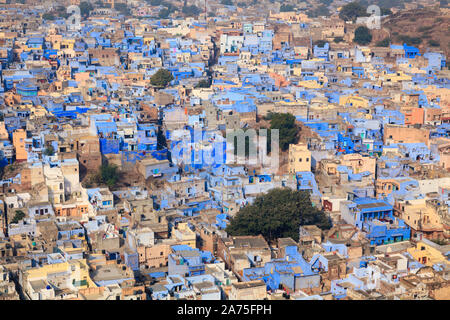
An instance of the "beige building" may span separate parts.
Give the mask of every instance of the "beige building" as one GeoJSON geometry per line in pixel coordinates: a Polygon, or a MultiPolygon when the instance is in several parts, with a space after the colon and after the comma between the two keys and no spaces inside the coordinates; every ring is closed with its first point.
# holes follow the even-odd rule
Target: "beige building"
{"type": "Polygon", "coordinates": [[[153,246],[141,246],[137,247],[137,251],[139,255],[139,263],[144,265],[148,268],[154,268],[163,267],[168,265],[168,256],[171,252],[171,248],[169,244],[157,244],[153,246]]]}
{"type": "Polygon", "coordinates": [[[296,144],[298,145],[290,144],[289,147],[289,173],[303,172],[306,171],[311,172],[311,153],[308,149],[307,144],[296,144]]]}
{"type": "Polygon", "coordinates": [[[190,229],[187,223],[179,223],[177,226],[172,229],[172,236],[173,238],[178,240],[180,244],[187,245],[193,248],[194,250],[196,247],[196,233],[190,229]]]}
{"type": "Polygon", "coordinates": [[[46,184],[48,189],[48,193],[49,201],[54,204],[59,204],[65,202],[65,191],[64,193],[65,187],[64,188],[65,181],[64,176],[60,167],[51,167],[48,164],[44,166],[44,175],[46,184]]]}
{"type": "Polygon", "coordinates": [[[79,176],[79,163],[77,159],[73,158],[74,159],[64,159],[61,163],[61,170],[64,177],[65,194],[69,196],[75,192],[80,192],[81,188],[79,176]]]}
{"type": "Polygon", "coordinates": [[[4,121],[0,121],[0,140],[8,140],[9,136],[8,137],[8,133],[6,129],[4,121]]]}
{"type": "Polygon", "coordinates": [[[267,298],[266,283],[262,280],[255,280],[257,281],[252,281],[237,283],[232,284],[231,291],[229,297],[230,300],[262,300],[267,298]]]}
{"type": "Polygon", "coordinates": [[[242,276],[242,270],[251,266],[259,267],[263,267],[266,263],[270,261],[272,257],[270,247],[261,234],[257,236],[237,236],[229,238],[220,238],[218,242],[217,253],[220,258],[224,261],[227,267],[242,276]],[[252,257],[251,264],[248,257],[252,257]]]}
{"type": "Polygon", "coordinates": [[[444,226],[441,220],[440,210],[448,210],[442,205],[435,200],[417,199],[412,199],[407,201],[398,201],[395,205],[395,210],[399,215],[411,229],[411,237],[416,239],[416,234],[422,234],[424,238],[433,239],[444,239],[444,226]]]}
{"type": "Polygon", "coordinates": [[[373,175],[375,176],[376,164],[376,159],[372,157],[366,156],[364,156],[360,154],[355,153],[353,154],[347,154],[343,156],[341,160],[341,164],[345,166],[350,167],[353,169],[353,173],[356,174],[368,171],[369,172],[373,175]]]}

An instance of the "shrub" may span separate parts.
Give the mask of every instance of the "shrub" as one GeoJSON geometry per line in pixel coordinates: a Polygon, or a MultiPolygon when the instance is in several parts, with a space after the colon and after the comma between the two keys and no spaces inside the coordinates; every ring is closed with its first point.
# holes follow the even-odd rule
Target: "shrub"
{"type": "Polygon", "coordinates": [[[211,82],[208,80],[202,79],[204,80],[200,80],[195,86],[195,88],[209,88],[211,86],[211,82]]]}
{"type": "Polygon", "coordinates": [[[282,4],[280,7],[280,12],[289,12],[294,11],[295,7],[289,4],[282,4]]]}
{"type": "Polygon", "coordinates": [[[347,21],[354,21],[359,17],[368,16],[367,11],[366,13],[366,8],[361,5],[357,2],[352,2],[342,7],[341,12],[340,10],[339,16],[342,20],[347,21]]]}
{"type": "Polygon", "coordinates": [[[355,30],[355,34],[354,41],[355,42],[361,45],[365,45],[369,44],[372,40],[372,36],[369,29],[368,28],[364,26],[360,26],[355,30]]]}
{"type": "Polygon", "coordinates": [[[52,147],[51,145],[47,147],[44,151],[44,155],[49,156],[53,156],[55,152],[54,147],[53,149],[53,145],[52,147]]]}
{"type": "Polygon", "coordinates": [[[103,165],[100,167],[100,171],[99,173],[96,177],[97,182],[103,183],[107,185],[109,187],[111,187],[115,185],[119,179],[119,173],[117,169],[117,166],[113,165],[103,165]]]}
{"type": "Polygon", "coordinates": [[[390,38],[386,38],[382,40],[377,42],[376,45],[376,47],[389,47],[390,42],[390,38]]]}
{"type": "Polygon", "coordinates": [[[19,210],[17,210],[14,217],[11,221],[11,223],[17,224],[15,223],[17,223],[25,217],[25,213],[23,211],[19,210]]]}
{"type": "Polygon", "coordinates": [[[153,86],[160,87],[165,88],[174,78],[171,72],[166,69],[162,68],[161,68],[151,77],[150,81],[153,86]]]}
{"type": "Polygon", "coordinates": [[[304,225],[316,225],[320,228],[328,230],[331,226],[330,220],[324,212],[314,207],[311,202],[309,193],[301,190],[293,190],[286,188],[271,189],[267,194],[257,197],[253,203],[242,208],[230,222],[225,231],[233,236],[248,235],[262,235],[268,241],[283,237],[290,237],[297,241],[299,237],[299,226],[304,225]]]}
{"type": "Polygon", "coordinates": [[[440,46],[440,42],[436,40],[430,39],[428,42],[429,45],[433,47],[438,47],[440,46]]]}

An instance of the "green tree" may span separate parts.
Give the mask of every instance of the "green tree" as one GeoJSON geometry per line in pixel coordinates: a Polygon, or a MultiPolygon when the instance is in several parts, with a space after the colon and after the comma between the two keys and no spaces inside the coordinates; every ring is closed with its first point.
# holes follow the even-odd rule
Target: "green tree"
{"type": "Polygon", "coordinates": [[[440,46],[440,42],[436,40],[432,39],[431,38],[428,42],[429,45],[433,47],[438,47],[440,46]]]}
{"type": "Polygon", "coordinates": [[[113,165],[101,165],[99,174],[97,177],[97,181],[105,184],[109,187],[111,187],[115,185],[119,179],[119,174],[117,166],[113,165]]]}
{"type": "Polygon", "coordinates": [[[56,17],[51,13],[44,13],[42,16],[42,17],[44,20],[48,20],[50,21],[55,20],[56,17]]]}
{"type": "Polygon", "coordinates": [[[376,43],[376,47],[389,47],[390,43],[390,38],[387,37],[383,39],[384,40],[379,41],[376,43]]]}
{"type": "Polygon", "coordinates": [[[131,12],[126,3],[116,3],[115,6],[115,10],[116,10],[125,16],[127,16],[131,15],[131,12]]]}
{"type": "Polygon", "coordinates": [[[379,10],[381,11],[381,16],[392,15],[392,11],[388,8],[383,7],[379,10]]]}
{"type": "Polygon", "coordinates": [[[431,26],[420,26],[417,30],[417,31],[422,33],[426,32],[430,32],[433,28],[432,24],[431,26]]]}
{"type": "Polygon", "coordinates": [[[25,216],[25,213],[23,211],[19,210],[16,210],[14,218],[10,222],[15,224],[22,220],[25,216]]]}
{"type": "Polygon", "coordinates": [[[271,190],[266,194],[257,197],[253,204],[244,206],[231,221],[225,231],[232,236],[247,235],[263,235],[266,240],[269,241],[284,237],[290,237],[297,241],[299,236],[299,226],[304,225],[316,225],[322,229],[329,229],[331,226],[330,220],[324,212],[314,207],[311,202],[309,192],[300,190],[293,190],[286,188],[279,188],[271,190]]]}
{"type": "Polygon", "coordinates": [[[159,11],[158,16],[160,19],[164,19],[168,18],[171,12],[170,12],[168,8],[164,8],[159,11]]]}
{"type": "Polygon", "coordinates": [[[195,88],[208,88],[212,85],[211,84],[210,80],[202,79],[204,80],[200,80],[195,86],[195,88]]]}
{"type": "Polygon", "coordinates": [[[313,18],[321,16],[329,16],[330,14],[328,7],[326,5],[322,5],[314,9],[312,9],[307,12],[308,16],[313,18]]]}
{"type": "Polygon", "coordinates": [[[167,148],[167,141],[164,132],[161,128],[162,127],[158,127],[157,138],[157,150],[161,150],[167,148]]]}
{"type": "Polygon", "coordinates": [[[294,6],[289,4],[282,4],[280,7],[280,12],[290,12],[295,10],[294,6]]]}
{"type": "MultiPolygon", "coordinates": [[[[286,113],[269,113],[266,118],[266,119],[270,120],[270,128],[271,130],[275,129],[279,130],[279,145],[282,151],[288,150],[289,144],[293,144],[297,143],[298,139],[299,128],[296,123],[296,118],[292,114],[286,113]]],[[[268,134],[268,139],[270,142],[271,134],[268,134]]]]}
{"type": "Polygon", "coordinates": [[[49,156],[53,156],[55,152],[54,148],[52,147],[54,146],[49,145],[44,151],[44,155],[49,156]]]}
{"type": "Polygon", "coordinates": [[[369,29],[368,28],[364,26],[360,26],[355,30],[355,34],[354,41],[355,42],[361,45],[365,45],[369,44],[372,40],[372,36],[369,29]]]}
{"type": "Polygon", "coordinates": [[[161,5],[166,7],[169,13],[170,14],[174,13],[177,9],[172,3],[166,1],[162,1],[161,4],[161,5]]]}
{"type": "Polygon", "coordinates": [[[342,20],[347,21],[354,21],[359,17],[368,16],[367,12],[365,7],[361,5],[357,2],[352,2],[342,7],[341,12],[340,10],[339,16],[342,20]]]}
{"type": "Polygon", "coordinates": [[[365,0],[361,0],[359,1],[360,5],[367,7],[372,4],[379,6],[382,11],[384,7],[388,9],[392,8],[396,8],[403,9],[404,7],[404,3],[409,2],[411,2],[411,0],[369,0],[371,1],[365,0]]]}
{"type": "Polygon", "coordinates": [[[57,7],[56,10],[55,10],[58,16],[59,17],[65,19],[66,19],[70,16],[69,12],[68,14],[65,7],[57,7]]]}
{"type": "Polygon", "coordinates": [[[150,81],[153,86],[159,87],[163,88],[167,86],[174,78],[171,72],[166,69],[162,68],[161,67],[150,79],[150,81]]]}
{"type": "Polygon", "coordinates": [[[201,11],[197,6],[193,5],[189,6],[183,6],[182,11],[183,14],[187,16],[198,16],[201,12],[201,11]]]}
{"type": "Polygon", "coordinates": [[[328,41],[322,40],[318,40],[313,44],[316,45],[321,48],[323,48],[327,42],[328,41]]]}
{"type": "Polygon", "coordinates": [[[417,45],[421,43],[422,43],[422,39],[418,37],[411,37],[407,35],[400,35],[399,34],[398,39],[401,43],[405,43],[409,46],[417,45]]]}
{"type": "Polygon", "coordinates": [[[91,3],[90,2],[82,1],[79,6],[81,15],[84,17],[88,17],[91,11],[94,9],[91,3]]]}

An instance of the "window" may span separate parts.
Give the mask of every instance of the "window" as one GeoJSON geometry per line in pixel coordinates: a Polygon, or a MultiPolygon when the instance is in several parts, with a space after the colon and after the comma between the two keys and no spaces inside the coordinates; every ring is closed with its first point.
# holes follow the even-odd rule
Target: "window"
{"type": "Polygon", "coordinates": [[[302,162],[302,158],[299,158],[299,162],[302,162]]]}

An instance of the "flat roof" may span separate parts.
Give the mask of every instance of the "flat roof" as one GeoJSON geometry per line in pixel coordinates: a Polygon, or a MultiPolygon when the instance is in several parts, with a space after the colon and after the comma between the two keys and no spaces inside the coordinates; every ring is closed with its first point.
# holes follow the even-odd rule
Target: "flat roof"
{"type": "Polygon", "coordinates": [[[262,280],[255,280],[257,281],[242,282],[238,283],[234,283],[232,284],[235,288],[239,289],[243,289],[257,287],[264,285],[265,287],[265,282],[262,280]]]}
{"type": "Polygon", "coordinates": [[[374,208],[383,207],[387,206],[387,204],[383,202],[372,202],[374,203],[359,204],[356,206],[360,209],[367,209],[374,208]]]}

